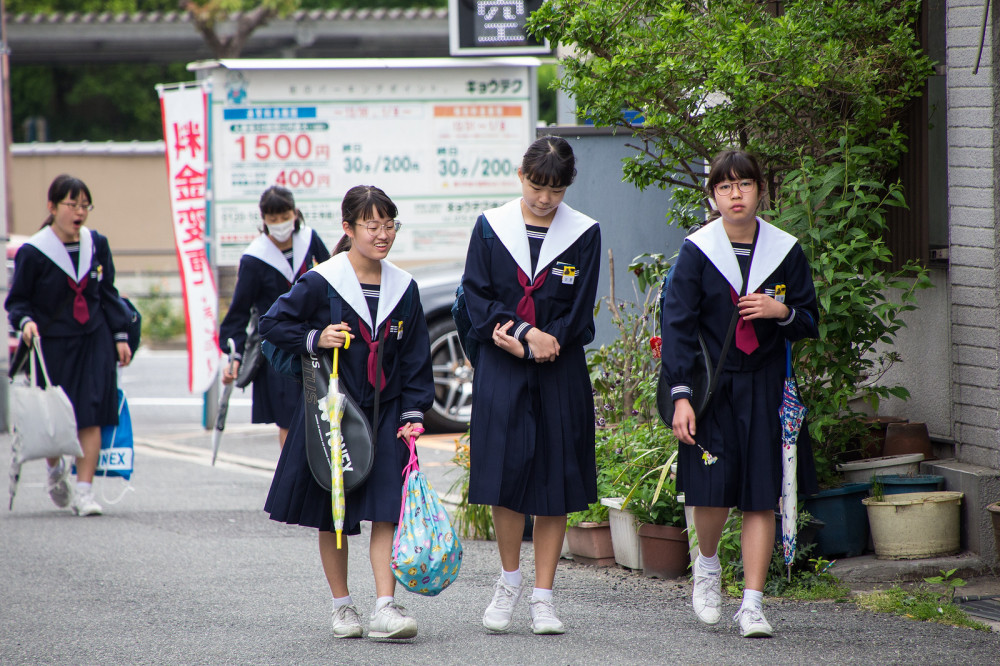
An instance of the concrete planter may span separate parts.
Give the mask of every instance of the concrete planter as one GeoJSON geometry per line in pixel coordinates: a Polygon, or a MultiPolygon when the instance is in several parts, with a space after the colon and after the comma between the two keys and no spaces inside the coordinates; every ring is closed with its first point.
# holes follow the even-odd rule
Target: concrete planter
{"type": "Polygon", "coordinates": [[[992,523],[994,538],[996,552],[998,553],[998,559],[1000,559],[1000,502],[996,502],[987,506],[987,510],[990,512],[992,523]]]}
{"type": "Polygon", "coordinates": [[[876,557],[880,559],[917,559],[952,554],[960,550],[960,507],[963,493],[951,491],[888,494],[881,501],[868,497],[862,501],[867,508],[876,557]]]}
{"type": "Polygon", "coordinates": [[[634,515],[630,512],[621,508],[623,500],[620,496],[615,498],[601,498],[601,504],[609,508],[609,520],[615,561],[621,566],[631,569],[642,569],[642,556],[638,531],[639,526],[634,515]]]}
{"type": "Polygon", "coordinates": [[[596,523],[592,522],[584,522],[568,528],[567,534],[570,551],[573,555],[574,561],[584,564],[599,566],[613,566],[615,562],[609,522],[596,523]]]}
{"type": "Polygon", "coordinates": [[[843,473],[846,483],[862,483],[869,482],[874,475],[914,475],[919,473],[919,463],[925,459],[922,453],[902,455],[863,459],[837,465],[837,471],[843,473]]]}

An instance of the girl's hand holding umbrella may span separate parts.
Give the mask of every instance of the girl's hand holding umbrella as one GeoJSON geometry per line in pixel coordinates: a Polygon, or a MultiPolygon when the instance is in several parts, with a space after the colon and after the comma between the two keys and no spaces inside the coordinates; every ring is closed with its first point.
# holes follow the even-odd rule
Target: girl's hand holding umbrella
{"type": "Polygon", "coordinates": [[[317,342],[317,347],[326,349],[339,348],[345,348],[349,343],[345,344],[347,338],[353,339],[355,336],[350,333],[350,327],[344,322],[328,325],[321,333],[317,342]]]}

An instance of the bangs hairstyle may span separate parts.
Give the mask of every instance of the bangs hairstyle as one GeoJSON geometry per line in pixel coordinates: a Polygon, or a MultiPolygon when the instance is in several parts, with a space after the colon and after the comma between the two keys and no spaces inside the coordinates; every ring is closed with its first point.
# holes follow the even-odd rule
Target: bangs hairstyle
{"type": "Polygon", "coordinates": [[[559,188],[567,187],[573,183],[576,175],[575,156],[569,143],[561,137],[551,135],[540,138],[533,142],[523,156],[521,167],[522,174],[535,185],[559,188]]]}
{"type": "MultiPolygon", "coordinates": [[[[68,197],[76,199],[82,194],[85,195],[90,204],[95,203],[87,186],[82,180],[67,174],[63,174],[56,177],[51,183],[47,193],[48,201],[55,205],[57,205],[68,197]]],[[[51,225],[54,220],[54,215],[49,215],[42,224],[42,228],[51,225]]]]}
{"type": "Polygon", "coordinates": [[[712,162],[706,186],[706,190],[709,196],[713,196],[715,186],[724,181],[732,179],[753,179],[757,184],[759,189],[763,188],[763,176],[758,162],[752,154],[741,150],[727,150],[716,155],[712,162]]]}
{"type": "MultiPolygon", "coordinates": [[[[299,231],[302,224],[303,217],[300,211],[296,207],[294,197],[291,191],[283,187],[277,186],[271,186],[262,193],[259,203],[259,207],[262,218],[267,215],[278,215],[291,211],[295,211],[294,231],[299,231]]],[[[266,225],[263,225],[263,233],[267,234],[268,232],[266,225]]]]}
{"type": "Polygon", "coordinates": [[[378,215],[394,220],[398,215],[398,210],[396,206],[386,193],[376,186],[353,186],[345,195],[342,202],[342,219],[353,226],[359,221],[373,219],[372,211],[373,207],[378,215]]]}

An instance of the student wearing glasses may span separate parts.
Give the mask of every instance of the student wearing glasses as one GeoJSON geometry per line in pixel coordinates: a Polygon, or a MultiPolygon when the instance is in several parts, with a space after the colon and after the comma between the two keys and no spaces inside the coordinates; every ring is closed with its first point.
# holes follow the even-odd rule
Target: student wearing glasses
{"type": "MultiPolygon", "coordinates": [[[[694,565],[693,607],[699,620],[712,626],[721,619],[721,567],[716,550],[731,506],[742,510],[742,547],[745,587],[742,603],[734,618],[743,637],[771,637],[773,630],[762,611],[762,594],[774,545],[775,513],[782,482],[780,407],[785,373],[785,343],[817,335],[818,310],[810,267],[797,239],[756,216],[764,182],[756,158],[745,152],[731,149],[714,157],[707,182],[707,194],[720,216],[686,238],[680,250],[665,296],[662,312],[662,365],[674,399],[673,431],[680,442],[677,487],[685,492],[686,504],[693,507],[700,552],[694,565]],[[699,331],[704,338],[714,367],[723,363],[719,382],[703,415],[697,419],[690,398],[699,331]],[[719,359],[735,308],[740,312],[734,336],[725,359],[719,359]],[[746,280],[746,295],[739,296],[746,280]]],[[[800,489],[807,493],[816,481],[807,436],[799,436],[800,489]]]]}
{"type": "MultiPolygon", "coordinates": [[[[367,480],[347,495],[344,534],[360,535],[360,521],[371,521],[369,552],[377,599],[369,620],[368,637],[384,639],[408,639],[417,635],[417,623],[394,601],[395,579],[390,567],[395,525],[399,520],[403,470],[410,456],[405,442],[421,433],[424,412],[432,406],[434,393],[429,338],[417,287],[411,276],[386,260],[400,228],[396,206],[382,190],[373,186],[356,186],[347,192],[341,204],[344,236],[332,258],[309,271],[261,317],[261,335],[278,348],[299,355],[339,349],[340,388],[354,399],[365,415],[373,413],[375,391],[380,391],[374,466],[367,480]],[[337,321],[331,321],[331,300],[339,297],[341,314],[337,321]],[[348,336],[352,343],[343,350],[348,336]]],[[[360,638],[365,631],[347,583],[348,557],[347,539],[340,550],[336,546],[330,494],[313,479],[307,460],[304,425],[304,399],[300,396],[265,505],[272,520],[318,528],[320,557],[333,598],[332,632],[336,638],[360,638]]]]}
{"type": "MultiPolygon", "coordinates": [[[[259,314],[266,312],[278,297],[287,292],[298,278],[312,267],[327,260],[330,254],[320,237],[306,225],[290,191],[280,186],[272,186],[263,192],[258,204],[263,223],[261,233],[245,250],[240,260],[237,282],[228,312],[220,327],[220,347],[224,354],[233,353],[234,362],[222,368],[222,382],[227,384],[235,380],[239,374],[240,365],[246,353],[247,328],[254,311],[259,314]],[[231,338],[236,349],[227,348],[231,338]]],[[[252,423],[277,423],[279,431],[279,447],[284,445],[295,407],[301,399],[301,387],[297,382],[278,373],[269,363],[263,362],[253,376],[252,423]]]]}
{"type": "Polygon", "coordinates": [[[563,634],[566,628],[556,614],[552,590],[566,528],[566,514],[584,509],[597,500],[593,395],[583,348],[596,334],[593,315],[601,260],[601,237],[598,222],[562,203],[567,189],[576,176],[575,157],[567,140],[549,135],[534,142],[527,150],[518,169],[522,196],[498,208],[484,211],[472,230],[462,283],[472,327],[470,334],[481,342],[474,376],[470,439],[471,466],[469,503],[491,505],[502,571],[482,620],[485,629],[496,632],[509,631],[517,605],[527,586],[520,569],[520,550],[526,515],[533,515],[534,582],[527,609],[534,634],[563,634]]]}
{"type": "Polygon", "coordinates": [[[77,484],[70,485],[70,467],[62,458],[48,459],[48,493],[59,508],[71,507],[78,516],[100,515],[103,509],[95,499],[92,485],[101,446],[101,426],[118,424],[118,408],[116,363],[126,367],[132,359],[126,332],[132,315],[123,303],[114,284],[115,270],[107,238],[84,225],[95,205],[86,183],[70,175],[60,175],[51,182],[48,192],[48,215],[40,230],[21,246],[16,254],[14,276],[5,305],[11,325],[21,332],[22,343],[32,344],[36,338],[42,341],[47,370],[54,385],[62,386],[73,406],[83,457],[76,459],[77,484]]]}

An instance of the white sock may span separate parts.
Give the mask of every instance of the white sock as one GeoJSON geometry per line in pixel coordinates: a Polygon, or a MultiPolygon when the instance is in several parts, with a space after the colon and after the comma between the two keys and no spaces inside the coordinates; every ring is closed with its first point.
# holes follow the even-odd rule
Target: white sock
{"type": "Polygon", "coordinates": [[[394,597],[392,596],[377,597],[375,608],[376,612],[380,610],[386,606],[394,601],[394,597]]]}
{"type": "Polygon", "coordinates": [[[92,484],[87,482],[77,482],[77,491],[80,493],[85,493],[91,491],[92,484]]]}
{"type": "Polygon", "coordinates": [[[333,607],[334,611],[344,606],[353,604],[352,596],[348,595],[340,598],[333,598],[333,607]]]}
{"type": "Polygon", "coordinates": [[[705,556],[699,552],[698,561],[699,568],[706,573],[713,573],[721,570],[721,565],[717,553],[710,557],[705,556]]]}
{"type": "Polygon", "coordinates": [[[762,604],[763,592],[749,589],[744,589],[743,598],[741,608],[750,608],[758,610],[762,609],[762,604]]]}
{"type": "Polygon", "coordinates": [[[553,597],[553,591],[550,589],[537,588],[537,587],[533,589],[532,600],[547,601],[551,601],[553,597]]]}
{"type": "Polygon", "coordinates": [[[505,582],[509,585],[516,587],[521,585],[523,579],[519,567],[517,570],[510,572],[502,569],[502,576],[505,582]]]}

